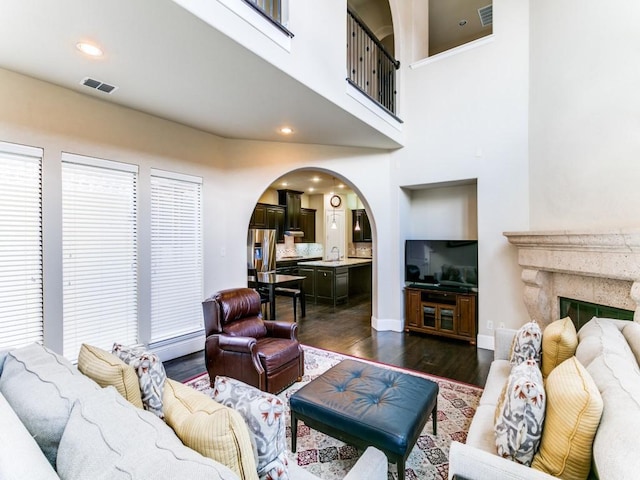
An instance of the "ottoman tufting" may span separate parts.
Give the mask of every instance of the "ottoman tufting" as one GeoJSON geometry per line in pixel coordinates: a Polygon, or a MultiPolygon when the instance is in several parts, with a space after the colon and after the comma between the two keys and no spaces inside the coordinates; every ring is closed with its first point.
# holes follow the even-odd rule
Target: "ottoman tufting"
{"type": "Polygon", "coordinates": [[[404,480],[405,462],[429,417],[433,414],[433,434],[437,434],[437,399],[439,388],[437,384],[424,378],[353,360],[344,360],[294,393],[290,398],[292,451],[296,452],[297,421],[302,420],[307,426],[361,448],[373,446],[384,452],[391,463],[397,463],[399,480],[404,480]]]}

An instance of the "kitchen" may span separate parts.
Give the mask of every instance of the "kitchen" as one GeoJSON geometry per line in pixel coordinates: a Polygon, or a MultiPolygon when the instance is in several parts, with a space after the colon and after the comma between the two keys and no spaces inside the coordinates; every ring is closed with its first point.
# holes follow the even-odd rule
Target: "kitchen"
{"type": "Polygon", "coordinates": [[[356,193],[336,178],[325,173],[307,170],[288,173],[272,184],[261,196],[251,218],[247,243],[248,269],[256,268],[257,272],[271,272],[305,277],[298,285],[304,292],[306,302],[332,304],[334,309],[347,304],[350,298],[365,296],[371,302],[372,233],[369,218],[361,201],[356,193]]]}

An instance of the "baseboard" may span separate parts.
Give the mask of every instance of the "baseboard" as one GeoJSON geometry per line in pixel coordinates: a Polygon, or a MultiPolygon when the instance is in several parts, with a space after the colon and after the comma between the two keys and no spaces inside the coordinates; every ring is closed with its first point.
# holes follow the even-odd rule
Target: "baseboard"
{"type": "Polygon", "coordinates": [[[478,335],[477,338],[477,347],[489,350],[495,350],[494,341],[494,337],[491,335],[478,335]]]}
{"type": "Polygon", "coordinates": [[[395,319],[380,319],[376,317],[372,316],[372,321],[371,323],[373,328],[378,331],[389,331],[402,332],[404,329],[404,324],[403,320],[395,319]]]}
{"type": "Polygon", "coordinates": [[[196,352],[204,349],[205,339],[204,334],[197,336],[159,344],[152,344],[148,346],[152,351],[158,355],[161,361],[166,361],[196,352]]]}

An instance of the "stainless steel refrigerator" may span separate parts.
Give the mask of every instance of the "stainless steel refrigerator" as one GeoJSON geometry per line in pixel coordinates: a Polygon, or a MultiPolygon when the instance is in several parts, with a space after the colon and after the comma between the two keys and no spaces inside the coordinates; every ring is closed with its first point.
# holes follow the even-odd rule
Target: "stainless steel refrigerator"
{"type": "Polygon", "coordinates": [[[257,272],[268,272],[275,271],[276,267],[276,230],[272,229],[248,229],[247,248],[248,268],[251,269],[255,268],[257,272]]]}

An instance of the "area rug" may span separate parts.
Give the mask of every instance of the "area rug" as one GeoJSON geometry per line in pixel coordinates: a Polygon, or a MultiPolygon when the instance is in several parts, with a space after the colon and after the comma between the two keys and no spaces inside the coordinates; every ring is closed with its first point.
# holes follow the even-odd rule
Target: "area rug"
{"type": "MultiPolygon", "coordinates": [[[[432,422],[428,421],[406,462],[405,471],[405,479],[436,480],[447,480],[449,446],[453,440],[465,442],[468,429],[478,404],[482,392],[481,388],[442,378],[383,364],[356,358],[357,360],[423,377],[438,383],[439,388],[437,420],[439,432],[435,437],[432,433],[432,422]]],[[[295,454],[288,452],[290,462],[296,462],[302,467],[324,480],[342,480],[362,453],[355,448],[329,436],[311,429],[300,423],[298,427],[297,450],[295,454]]],[[[305,354],[305,374],[301,382],[296,383],[278,395],[286,406],[287,438],[289,449],[291,432],[288,399],[294,392],[319,375],[346,358],[354,358],[328,351],[307,346],[303,346],[305,354]]],[[[211,395],[208,374],[205,373],[184,383],[206,394],[211,395]]],[[[389,464],[388,479],[397,479],[396,464],[389,464]]]]}

